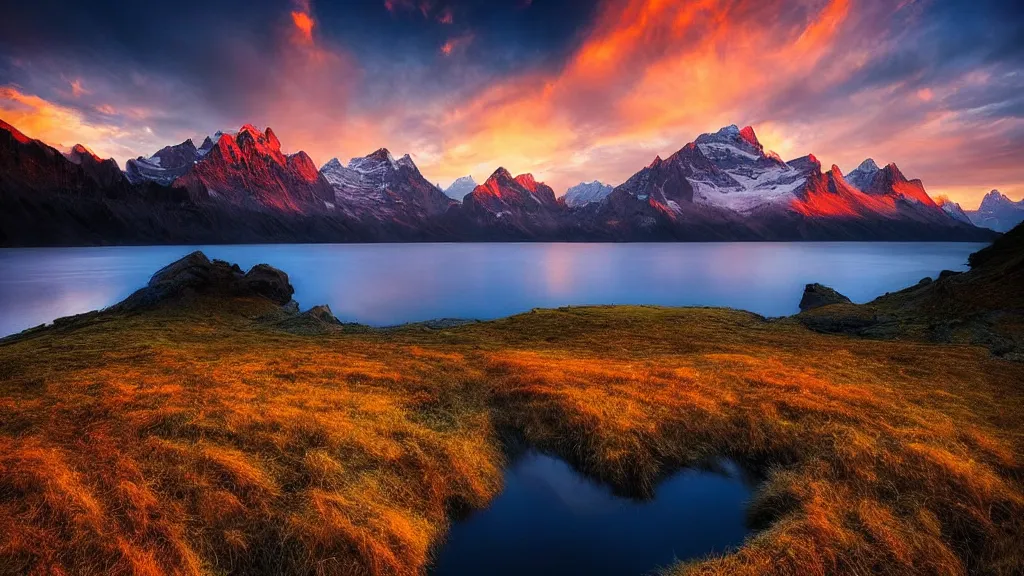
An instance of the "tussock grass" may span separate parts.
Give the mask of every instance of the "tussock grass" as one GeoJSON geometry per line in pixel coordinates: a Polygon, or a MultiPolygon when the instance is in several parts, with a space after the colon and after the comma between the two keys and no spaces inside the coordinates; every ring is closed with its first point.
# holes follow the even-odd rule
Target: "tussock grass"
{"type": "Polygon", "coordinates": [[[303,336],[281,332],[264,320],[273,313],[258,301],[201,302],[187,311],[160,310],[134,316],[106,317],[0,344],[0,572],[15,574],[423,574],[434,546],[442,542],[453,510],[483,507],[500,489],[504,439],[511,435],[561,456],[625,494],[644,496],[663,475],[711,456],[727,455],[760,469],[766,478],[751,507],[751,519],[765,528],[732,554],[673,567],[672,574],[1020,574],[1024,569],[1024,467],[1024,365],[994,358],[984,348],[862,340],[813,333],[792,321],[769,322],[735,310],[631,307],[571,308],[440,330],[412,328],[303,336]]]}

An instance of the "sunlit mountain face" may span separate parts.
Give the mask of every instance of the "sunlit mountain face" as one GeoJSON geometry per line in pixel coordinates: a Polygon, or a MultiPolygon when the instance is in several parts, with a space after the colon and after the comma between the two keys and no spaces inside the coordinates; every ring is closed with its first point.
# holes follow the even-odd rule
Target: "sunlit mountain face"
{"type": "MultiPolygon", "coordinates": [[[[780,178],[800,169],[784,164],[813,151],[815,164],[840,168],[822,171],[797,207],[808,214],[845,214],[859,210],[890,211],[889,199],[865,190],[854,170],[869,156],[900,166],[881,170],[896,195],[913,200],[923,189],[898,171],[920,178],[929,192],[974,211],[989,190],[998,189],[1014,202],[1024,196],[1024,5],[1017,1],[811,0],[802,1],[516,0],[191,1],[163,4],[106,1],[79,3],[43,1],[7,5],[0,23],[0,117],[25,135],[69,152],[77,142],[89,146],[82,158],[149,159],[168,146],[250,124],[274,129],[253,137],[252,150],[269,159],[266,182],[306,185],[302,195],[281,200],[289,210],[331,196],[318,172],[332,159],[360,158],[382,148],[409,153],[418,173],[396,176],[414,189],[421,214],[431,214],[446,204],[418,179],[445,187],[461,176],[486,183],[499,167],[543,181],[559,195],[580,182],[624,183],[653,158],[669,158],[698,135],[732,125],[752,126],[770,165],[777,158],[780,178]]],[[[202,145],[164,151],[166,166],[139,163],[126,169],[129,179],[160,172],[168,183],[183,174],[202,145]]],[[[209,189],[225,188],[240,177],[224,169],[195,175],[209,189]]],[[[215,149],[230,156],[230,140],[215,149]]]]}

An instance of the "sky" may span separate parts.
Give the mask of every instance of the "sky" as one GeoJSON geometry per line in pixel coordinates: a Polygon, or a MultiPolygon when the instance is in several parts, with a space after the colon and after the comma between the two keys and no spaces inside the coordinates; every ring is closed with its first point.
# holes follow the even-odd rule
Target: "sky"
{"type": "Polygon", "coordinates": [[[61,148],[80,142],[119,162],[219,130],[235,131],[244,123],[273,127],[287,153],[304,149],[320,165],[337,156],[344,161],[387,146],[395,155],[410,153],[425,177],[444,186],[468,173],[481,182],[501,165],[516,174],[530,172],[562,193],[570,184],[597,179],[617,185],[658,156],[667,157],[700,134],[731,124],[752,125],[764,145],[788,160],[809,153],[848,172],[869,156],[881,165],[895,161],[909,178],[921,178],[932,196],[946,195],[970,210],[993,188],[1017,200],[1024,196],[1024,3],[1019,0],[355,0],[246,0],[155,2],[33,0],[6,5],[0,27],[0,117],[29,135],[61,148]]]}

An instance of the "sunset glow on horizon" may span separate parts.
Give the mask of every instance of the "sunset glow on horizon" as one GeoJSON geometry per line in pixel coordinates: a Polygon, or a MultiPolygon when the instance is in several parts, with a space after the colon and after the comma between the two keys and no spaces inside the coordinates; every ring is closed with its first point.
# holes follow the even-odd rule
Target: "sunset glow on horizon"
{"type": "Polygon", "coordinates": [[[146,5],[63,6],[57,16],[43,2],[9,7],[0,29],[0,118],[32,137],[66,149],[79,142],[120,163],[190,138],[197,143],[218,130],[233,131],[245,123],[272,127],[287,152],[306,151],[319,166],[336,156],[343,162],[385,146],[398,156],[409,152],[426,178],[443,185],[469,173],[480,183],[501,165],[513,174],[530,173],[562,194],[569,185],[597,179],[616,186],[657,156],[667,157],[698,135],[731,124],[752,125],[763,145],[788,160],[810,153],[847,173],[869,156],[882,165],[895,161],[908,178],[920,178],[932,196],[944,195],[972,209],[991,188],[1020,200],[1024,192],[1024,8],[1010,1],[726,0],[607,0],[596,2],[502,0],[370,0],[334,5],[314,0],[232,1],[210,5],[190,1],[158,14],[146,5]]]}

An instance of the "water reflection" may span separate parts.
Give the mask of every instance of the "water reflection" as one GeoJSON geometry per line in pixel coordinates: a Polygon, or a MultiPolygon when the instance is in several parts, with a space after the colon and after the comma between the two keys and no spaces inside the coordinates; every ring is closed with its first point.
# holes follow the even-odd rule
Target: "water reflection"
{"type": "Polygon", "coordinates": [[[652,500],[640,501],[615,496],[609,488],[580,475],[562,460],[530,451],[506,470],[504,489],[487,508],[455,523],[438,553],[433,571],[434,576],[547,574],[640,575],[681,560],[722,552],[740,545],[748,534],[745,510],[751,495],[751,486],[741,478],[737,469],[728,462],[719,473],[697,470],[684,470],[659,483],[652,500]]]}
{"type": "MultiPolygon", "coordinates": [[[[858,301],[866,301],[887,291],[899,289],[945,269],[964,270],[967,255],[981,247],[972,243],[803,243],[781,244],[716,243],[712,244],[502,244],[264,245],[200,247],[210,256],[240,263],[245,268],[265,261],[288,272],[303,308],[326,302],[342,320],[384,325],[446,317],[491,319],[542,307],[594,304],[636,304],[732,306],[771,316],[795,313],[804,283],[822,281],[858,301]]],[[[153,272],[196,247],[108,247],[102,248],[0,249],[0,335],[6,335],[59,317],[112,305],[146,283],[153,272]]]]}

